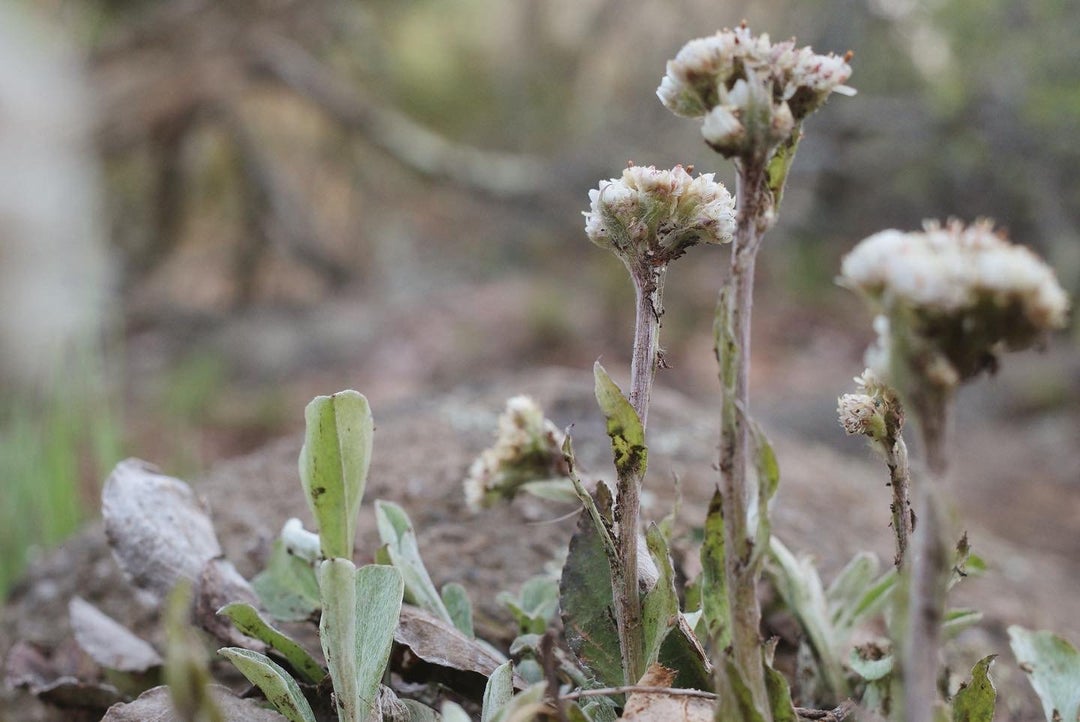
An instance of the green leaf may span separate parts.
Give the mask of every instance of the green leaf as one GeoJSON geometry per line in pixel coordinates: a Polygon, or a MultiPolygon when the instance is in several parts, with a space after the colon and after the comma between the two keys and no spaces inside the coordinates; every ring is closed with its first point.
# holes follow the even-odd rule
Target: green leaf
{"type": "Polygon", "coordinates": [[[591,518],[582,514],[577,521],[577,529],[570,542],[560,581],[560,609],[568,645],[583,667],[605,686],[618,686],[624,683],[621,655],[614,614],[610,566],[603,542],[591,518]]]}
{"type": "Polygon", "coordinates": [[[434,614],[450,624],[455,622],[435,587],[421,558],[415,533],[408,516],[402,507],[394,503],[378,499],[375,503],[378,532],[393,566],[399,570],[405,582],[405,600],[434,614]]]}
{"type": "Polygon", "coordinates": [[[784,675],[775,669],[770,664],[766,663],[764,669],[766,688],[773,722],[799,722],[795,711],[788,682],[784,675]]]}
{"type": "Polygon", "coordinates": [[[755,481],[757,488],[757,503],[748,510],[750,528],[755,531],[755,545],[751,563],[755,563],[767,552],[771,535],[771,524],[769,514],[772,499],[779,487],[780,472],[778,461],[772,446],[761,427],[740,410],[750,429],[754,465],[755,481]]]}
{"type": "Polygon", "coordinates": [[[399,699],[399,702],[407,709],[409,714],[407,722],[439,722],[440,718],[439,714],[432,708],[417,701],[409,699],[399,699]]]}
{"type": "Polygon", "coordinates": [[[508,608],[515,618],[521,634],[543,634],[558,610],[559,596],[558,579],[545,575],[530,578],[524,583],[517,598],[508,592],[501,592],[495,600],[508,608]]]}
{"type": "Polygon", "coordinates": [[[379,686],[388,661],[401,608],[404,585],[400,572],[394,567],[370,565],[357,569],[349,560],[334,558],[322,562],[319,569],[319,581],[323,596],[323,612],[320,624],[320,638],[333,682],[339,717],[344,722],[365,722],[370,719],[377,701],[379,686]]]}
{"type": "Polygon", "coordinates": [[[304,680],[312,684],[318,684],[325,676],[326,672],[318,662],[300,645],[263,620],[256,609],[249,604],[239,602],[227,605],[216,612],[229,618],[237,629],[247,636],[261,640],[281,654],[304,680]]]}
{"type": "Polygon", "coordinates": [[[984,614],[980,611],[968,608],[947,609],[942,624],[942,630],[947,639],[954,637],[962,631],[981,621],[984,614]]]}
{"type": "Polygon", "coordinates": [[[798,145],[802,135],[801,130],[801,123],[793,129],[791,136],[777,147],[769,161],[766,168],[768,185],[773,197],[773,203],[772,210],[774,214],[778,212],[782,198],[787,177],[794,160],[798,145]]]}
{"type": "Polygon", "coordinates": [[[1070,722],[1077,720],[1080,713],[1080,655],[1074,646],[1064,639],[1048,631],[1030,631],[1014,625],[1008,628],[1011,648],[1021,668],[1027,675],[1041,702],[1047,720],[1064,720],[1070,722]]]}
{"type": "Polygon", "coordinates": [[[864,657],[859,648],[853,648],[849,657],[849,667],[867,682],[874,682],[883,679],[893,671],[894,661],[892,654],[886,654],[877,658],[864,657]]]}
{"type": "Polygon", "coordinates": [[[490,722],[533,722],[540,717],[539,713],[546,708],[543,699],[546,688],[546,682],[540,682],[529,687],[515,695],[494,715],[490,722]]]}
{"type": "Polygon", "coordinates": [[[452,582],[444,585],[441,590],[441,598],[451,617],[454,626],[469,638],[475,638],[471,602],[465,589],[460,583],[452,582]]]}
{"type": "Polygon", "coordinates": [[[880,566],[876,555],[868,552],[858,552],[832,581],[825,593],[832,621],[837,626],[849,626],[854,607],[874,578],[880,566]]]}
{"type": "Polygon", "coordinates": [[[659,572],[659,576],[655,585],[646,593],[642,606],[642,621],[644,629],[645,651],[645,669],[657,662],[662,643],[678,622],[679,611],[679,602],[675,587],[674,572],[671,558],[667,543],[658,527],[654,524],[647,529],[646,540],[648,550],[659,572]]]}
{"type": "Polygon", "coordinates": [[[992,722],[994,714],[996,699],[996,690],[989,676],[989,670],[997,655],[989,655],[978,662],[972,670],[972,680],[963,684],[954,697],[952,703],[952,722],[992,722]]]}
{"type": "Polygon", "coordinates": [[[318,396],[305,408],[306,434],[299,462],[299,472],[309,506],[318,524],[323,554],[327,558],[352,558],[356,519],[365,489],[372,448],[374,425],[368,402],[363,395],[351,390],[328,396],[318,396]]]}
{"type": "Polygon", "coordinates": [[[628,477],[640,478],[645,474],[647,463],[647,452],[643,427],[637,414],[617,385],[613,382],[599,362],[594,363],[595,393],[598,404],[606,419],[607,433],[611,440],[615,465],[619,478],[628,477]]]}
{"type": "Polygon", "coordinates": [[[229,659],[245,678],[259,689],[276,710],[293,722],[315,722],[315,717],[307,700],[303,695],[297,683],[285,670],[263,654],[237,647],[226,647],[218,650],[219,654],[229,659]]]}
{"type": "Polygon", "coordinates": [[[264,608],[276,619],[282,621],[304,621],[320,608],[319,588],[314,569],[311,564],[290,554],[282,541],[279,539],[274,542],[267,567],[252,580],[252,585],[264,608]]]}
{"type": "Polygon", "coordinates": [[[710,640],[715,649],[725,649],[732,644],[732,619],[730,611],[726,577],[723,502],[721,493],[718,489],[714,494],[709,506],[704,529],[704,538],[700,553],[702,566],[700,593],[701,597],[703,616],[710,640]]]}
{"type": "Polygon", "coordinates": [[[846,639],[837,639],[831,620],[823,584],[811,561],[807,558],[798,558],[776,537],[771,537],[769,550],[774,563],[769,570],[777,589],[785,603],[798,620],[813,648],[829,690],[838,697],[846,696],[848,692],[846,680],[837,650],[846,639]]]}
{"type": "Polygon", "coordinates": [[[513,696],[514,692],[513,685],[513,674],[512,663],[508,661],[496,668],[489,678],[484,691],[481,718],[481,722],[491,722],[513,696]]]}

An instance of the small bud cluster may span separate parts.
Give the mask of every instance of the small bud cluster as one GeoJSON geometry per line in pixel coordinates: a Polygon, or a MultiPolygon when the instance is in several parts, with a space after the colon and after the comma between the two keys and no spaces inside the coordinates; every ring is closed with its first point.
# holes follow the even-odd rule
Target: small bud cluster
{"type": "Polygon", "coordinates": [[[745,24],[733,30],[725,29],[710,37],[695,39],[686,44],[667,65],[667,71],[656,93],[666,107],[681,117],[704,118],[702,134],[714,150],[729,158],[756,154],[763,155],[788,138],[803,119],[822,106],[832,92],[853,96],[855,91],[845,85],[851,74],[848,56],[817,55],[808,47],[797,48],[794,39],[773,44],[767,34],[753,36],[745,24]]]}
{"type": "Polygon", "coordinates": [[[564,435],[544,414],[534,400],[526,396],[517,396],[508,400],[505,411],[499,418],[496,442],[474,461],[464,482],[464,489],[467,506],[473,511],[491,507],[500,500],[512,500],[524,484],[567,477],[568,471],[562,450],[564,435]]]}
{"type": "Polygon", "coordinates": [[[585,214],[585,231],[592,242],[617,254],[632,270],[639,265],[660,266],[680,257],[687,249],[699,243],[720,244],[731,242],[735,226],[734,200],[723,184],[715,181],[713,174],[702,174],[695,178],[680,165],[668,170],[631,165],[618,178],[600,182],[599,187],[589,191],[591,207],[585,214]]]}
{"type": "Polygon", "coordinates": [[[928,379],[940,386],[952,386],[995,366],[997,354],[1004,350],[1019,350],[1032,346],[1048,332],[1065,326],[1069,302],[1052,269],[1026,247],[1012,244],[986,220],[967,226],[954,220],[944,225],[929,221],[922,232],[883,231],[864,240],[843,259],[841,282],[867,295],[886,317],[875,323],[880,337],[869,364],[881,373],[896,343],[892,336],[902,330],[911,336],[907,344],[924,356],[917,365],[928,379]]]}
{"type": "Polygon", "coordinates": [[[854,380],[859,393],[845,394],[839,397],[837,410],[840,423],[848,434],[858,434],[867,436],[871,441],[892,445],[898,437],[903,425],[903,411],[895,392],[892,388],[885,384],[875,372],[868,368],[854,380]]]}

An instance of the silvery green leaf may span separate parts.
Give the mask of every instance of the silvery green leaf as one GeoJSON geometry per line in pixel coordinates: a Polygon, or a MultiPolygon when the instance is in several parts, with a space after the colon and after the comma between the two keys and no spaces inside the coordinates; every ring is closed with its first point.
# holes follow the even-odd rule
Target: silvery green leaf
{"type": "Polygon", "coordinates": [[[421,558],[415,533],[407,514],[399,505],[379,499],[375,504],[378,532],[393,566],[399,570],[405,582],[405,595],[406,601],[427,610],[452,624],[453,620],[450,613],[436,589],[421,558]]]}
{"type": "Polygon", "coordinates": [[[315,722],[315,717],[307,700],[303,695],[296,681],[282,668],[265,655],[241,648],[229,647],[217,650],[220,654],[230,660],[246,679],[261,690],[268,701],[282,714],[292,722],[315,722]]]}
{"type": "Polygon", "coordinates": [[[954,637],[962,631],[981,621],[983,617],[983,613],[977,610],[966,608],[947,609],[942,624],[942,630],[947,639],[954,637]]]}
{"type": "Polygon", "coordinates": [[[539,713],[547,707],[542,701],[546,688],[546,682],[540,682],[529,687],[510,698],[491,719],[491,722],[533,722],[539,717],[539,713]]]}
{"type": "Polygon", "coordinates": [[[262,605],[273,618],[282,621],[304,621],[320,608],[320,595],[314,567],[306,561],[288,552],[283,541],[279,538],[273,544],[267,567],[252,580],[252,585],[262,605]]]}
{"type": "Polygon", "coordinates": [[[473,625],[472,606],[466,590],[462,585],[455,582],[444,584],[441,591],[441,597],[450,615],[454,625],[463,633],[470,638],[475,637],[473,625]]]}
{"type": "Polygon", "coordinates": [[[496,668],[489,678],[484,691],[481,718],[481,722],[492,722],[496,716],[510,700],[514,695],[513,682],[513,674],[512,663],[508,661],[496,668]]]}
{"type": "Polygon", "coordinates": [[[299,462],[299,473],[309,506],[318,524],[323,556],[327,558],[352,558],[356,519],[365,489],[372,448],[374,425],[368,402],[364,396],[349,389],[330,396],[318,396],[305,408],[306,434],[299,462]]]}
{"type": "Polygon", "coordinates": [[[462,707],[451,701],[444,701],[441,708],[442,722],[472,722],[469,716],[462,707]]]}
{"type": "Polygon", "coordinates": [[[1026,674],[1041,702],[1048,722],[1067,721],[1071,722],[1080,718],[1080,656],[1075,647],[1063,638],[1048,631],[1030,631],[1015,625],[1008,628],[1010,645],[1020,667],[1026,674]]]}
{"type": "Polygon", "coordinates": [[[667,543],[658,527],[654,524],[647,529],[646,538],[648,550],[659,572],[659,576],[653,587],[646,593],[642,605],[642,622],[644,629],[645,653],[645,665],[647,669],[657,661],[662,644],[679,620],[679,602],[675,587],[674,572],[667,543]]]}
{"type": "Polygon", "coordinates": [[[254,607],[245,603],[232,603],[220,609],[217,613],[228,617],[239,631],[250,637],[261,640],[283,656],[297,673],[308,683],[317,684],[324,678],[325,672],[322,667],[302,646],[273,627],[262,618],[254,607]]]}
{"type": "Polygon", "coordinates": [[[875,659],[864,657],[858,648],[852,650],[848,661],[852,670],[865,680],[871,682],[882,680],[893,671],[894,661],[892,654],[885,654],[875,659]]]}

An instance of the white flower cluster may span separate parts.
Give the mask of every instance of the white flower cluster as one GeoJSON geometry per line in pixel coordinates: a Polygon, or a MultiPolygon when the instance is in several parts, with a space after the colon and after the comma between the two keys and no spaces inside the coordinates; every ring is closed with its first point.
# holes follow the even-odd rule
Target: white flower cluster
{"type": "Polygon", "coordinates": [[[617,254],[631,267],[635,264],[661,265],[681,256],[688,248],[699,243],[720,244],[730,242],[735,229],[734,199],[722,184],[714,180],[714,174],[701,174],[694,178],[680,165],[670,170],[631,165],[625,169],[620,178],[600,182],[599,187],[589,191],[591,207],[585,214],[585,231],[592,242],[617,254]]]}
{"type": "Polygon", "coordinates": [[[822,106],[832,92],[853,96],[855,90],[845,85],[851,74],[849,56],[817,55],[808,47],[797,48],[794,40],[772,43],[768,35],[753,36],[745,24],[733,30],[725,29],[712,36],[689,41],[670,62],[656,94],[664,105],[677,115],[692,118],[704,117],[702,132],[706,140],[714,149],[727,157],[766,152],[788,138],[801,120],[822,106]]]}
{"type": "Polygon", "coordinates": [[[562,452],[564,435],[544,414],[534,400],[526,396],[517,396],[508,400],[505,412],[499,416],[496,442],[474,461],[463,484],[467,506],[474,512],[491,506],[500,500],[512,500],[524,484],[565,477],[568,471],[562,452]]]}
{"type": "Polygon", "coordinates": [[[885,317],[875,323],[880,336],[873,366],[883,372],[884,355],[892,346],[891,335],[897,332],[897,323],[903,320],[903,328],[935,346],[944,356],[926,360],[920,365],[943,385],[957,382],[993,365],[993,357],[998,351],[1028,348],[1049,331],[1063,328],[1070,304],[1052,269],[1026,247],[1012,244],[1003,235],[994,232],[992,223],[984,220],[967,226],[954,219],[945,225],[928,221],[922,232],[883,231],[864,240],[843,259],[841,282],[865,294],[877,304],[885,317]]]}

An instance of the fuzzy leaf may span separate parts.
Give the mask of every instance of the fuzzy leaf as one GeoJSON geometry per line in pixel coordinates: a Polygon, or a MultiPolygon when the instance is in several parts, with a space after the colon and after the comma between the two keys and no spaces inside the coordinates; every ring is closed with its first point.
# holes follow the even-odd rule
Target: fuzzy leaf
{"type": "MultiPolygon", "coordinates": [[[[167,687],[159,686],[145,692],[132,702],[112,705],[102,719],[102,722],[184,722],[185,718],[175,710],[167,687]]],[[[225,687],[211,685],[209,689],[210,695],[217,707],[221,712],[222,718],[228,722],[284,722],[285,718],[276,711],[262,707],[254,700],[239,698],[225,687]]]]}
{"type": "Polygon", "coordinates": [[[392,565],[400,571],[405,583],[405,600],[431,612],[453,625],[454,620],[435,587],[421,558],[415,533],[407,514],[399,505],[379,499],[375,504],[378,531],[392,565]]]}
{"type": "MultiPolygon", "coordinates": [[[[440,715],[432,708],[417,701],[409,699],[400,699],[399,701],[408,711],[408,715],[407,722],[440,722],[440,715]]],[[[446,720],[445,715],[442,719],[446,720]]]]}
{"type": "Polygon", "coordinates": [[[653,523],[647,531],[646,538],[648,550],[659,572],[659,576],[653,588],[645,595],[642,605],[642,621],[644,629],[645,651],[644,661],[647,669],[657,662],[662,644],[679,620],[679,602],[675,587],[674,572],[671,558],[666,541],[657,526],[653,523]]]}
{"type": "Polygon", "coordinates": [[[471,638],[475,637],[473,625],[473,619],[471,602],[465,589],[461,584],[454,582],[443,585],[441,592],[441,598],[450,615],[454,626],[467,636],[471,638]]]}
{"type": "Polygon", "coordinates": [[[512,663],[508,661],[496,668],[489,678],[484,692],[481,718],[481,722],[491,722],[513,696],[514,692],[513,685],[513,674],[512,663]]]}
{"type": "Polygon", "coordinates": [[[950,638],[954,637],[962,631],[981,621],[983,617],[983,613],[977,610],[966,608],[947,609],[942,624],[942,630],[946,638],[950,638]]]}
{"type": "Polygon", "coordinates": [[[533,722],[542,717],[541,712],[550,709],[542,702],[547,685],[545,681],[529,686],[529,687],[515,695],[494,715],[491,722],[533,722]]]}
{"type": "Polygon", "coordinates": [[[451,701],[444,701],[441,708],[442,722],[472,722],[465,710],[457,704],[451,701]]]}
{"type": "Polygon", "coordinates": [[[327,558],[352,559],[356,520],[365,488],[371,456],[374,427],[371,413],[366,397],[349,389],[330,396],[318,396],[305,408],[306,434],[299,461],[299,472],[308,503],[318,525],[323,555],[327,558]]]}
{"type": "Polygon", "coordinates": [[[1071,722],[1078,719],[1080,714],[1080,653],[1066,640],[1048,631],[1030,631],[1014,625],[1008,628],[1011,647],[1021,669],[1025,672],[1042,703],[1046,719],[1055,721],[1060,720],[1071,722]]]}
{"type": "Polygon", "coordinates": [[[513,615],[519,627],[519,634],[542,634],[558,610],[559,594],[558,580],[545,575],[530,578],[524,583],[518,596],[502,591],[496,598],[499,603],[507,607],[513,615]]]}
{"type": "Polygon", "coordinates": [[[320,607],[319,589],[314,568],[311,564],[289,553],[282,539],[274,541],[267,567],[252,580],[252,585],[262,605],[278,621],[302,621],[311,617],[320,607]]]}
{"type": "Polygon", "coordinates": [[[970,682],[964,683],[954,697],[952,703],[952,722],[992,722],[994,714],[996,699],[996,690],[988,674],[991,667],[997,655],[989,655],[978,662],[972,670],[972,678],[970,682]]]}
{"type": "Polygon", "coordinates": [[[308,683],[317,684],[325,677],[326,672],[322,667],[301,645],[267,623],[253,606],[245,603],[232,603],[220,609],[217,614],[227,616],[240,632],[248,636],[262,641],[282,655],[296,672],[308,683]]]}
{"type": "Polygon", "coordinates": [[[798,124],[787,139],[778,146],[769,160],[766,168],[768,185],[773,197],[772,210],[774,214],[778,212],[783,195],[784,189],[789,172],[794,160],[799,142],[802,136],[801,128],[798,124]]]}
{"type": "Polygon", "coordinates": [[[403,585],[401,574],[393,567],[370,565],[357,569],[349,560],[334,558],[322,562],[319,569],[319,581],[323,596],[323,610],[320,626],[320,638],[333,682],[340,720],[344,722],[367,722],[375,712],[381,680],[388,661],[401,608],[403,585]]]}
{"type": "Polygon", "coordinates": [[[594,363],[595,393],[598,404],[606,419],[607,433],[611,440],[615,465],[619,478],[628,477],[641,478],[646,471],[647,459],[644,430],[638,415],[624,395],[599,362],[594,363]]]}
{"type": "Polygon", "coordinates": [[[865,680],[871,682],[882,680],[893,671],[894,659],[890,653],[875,659],[865,657],[861,654],[859,647],[851,650],[849,658],[849,667],[865,680]]]}
{"type": "Polygon", "coordinates": [[[246,649],[232,647],[219,649],[219,654],[229,659],[247,680],[260,689],[268,701],[282,714],[293,722],[315,722],[315,717],[308,702],[294,679],[282,668],[266,656],[246,649]]]}
{"type": "Polygon", "coordinates": [[[604,686],[616,686],[624,684],[621,655],[614,614],[610,564],[601,539],[592,520],[582,514],[577,523],[577,529],[570,542],[567,557],[560,580],[560,609],[568,645],[582,665],[604,686]]]}

